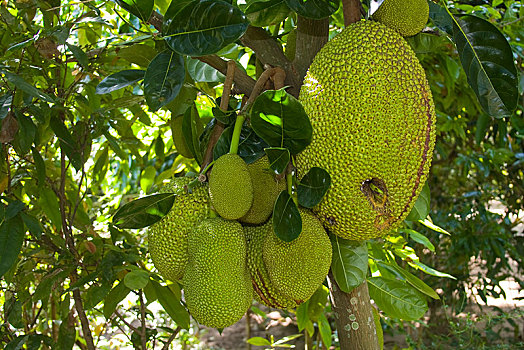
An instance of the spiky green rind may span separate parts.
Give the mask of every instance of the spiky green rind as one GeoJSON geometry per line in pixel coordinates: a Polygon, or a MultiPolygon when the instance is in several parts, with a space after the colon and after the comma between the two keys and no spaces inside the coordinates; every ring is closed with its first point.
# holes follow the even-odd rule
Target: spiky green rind
{"type": "Polygon", "coordinates": [[[274,204],[280,192],[286,188],[286,184],[285,180],[277,182],[273,172],[270,168],[270,165],[267,156],[265,156],[248,165],[248,171],[249,171],[253,186],[253,203],[247,214],[240,218],[239,221],[251,224],[260,224],[266,221],[271,215],[273,211],[274,204]]]}
{"type": "Polygon", "coordinates": [[[349,26],[322,48],[315,58],[305,78],[299,97],[311,121],[313,128],[313,141],[297,158],[298,175],[303,177],[311,167],[318,166],[328,171],[331,176],[332,184],[326,195],[314,210],[329,231],[343,238],[359,241],[384,236],[401,223],[411,210],[428,176],[435,140],[435,114],[432,96],[424,71],[413,51],[402,37],[396,32],[379,23],[371,21],[361,21],[349,26]]]}
{"type": "Polygon", "coordinates": [[[415,35],[421,31],[426,25],[429,15],[429,6],[427,0],[385,0],[372,16],[376,20],[393,29],[399,32],[401,35],[406,37],[415,35]]]}
{"type": "Polygon", "coordinates": [[[247,246],[247,262],[251,277],[253,288],[255,292],[255,299],[265,305],[270,307],[284,309],[290,309],[295,307],[301,303],[301,301],[288,298],[277,291],[270,280],[263,258],[263,253],[262,253],[264,241],[267,234],[273,234],[272,222],[270,221],[262,226],[244,226],[244,230],[247,246]]]}
{"type": "Polygon", "coordinates": [[[235,220],[240,218],[248,212],[253,202],[253,186],[247,165],[241,157],[235,154],[225,154],[216,160],[212,168],[209,181],[209,193],[213,207],[218,214],[224,218],[230,220],[235,220]]]}
{"type": "Polygon", "coordinates": [[[173,206],[168,214],[158,222],[149,227],[148,234],[149,250],[153,263],[163,277],[173,281],[178,280],[182,278],[187,261],[187,240],[188,234],[195,224],[207,216],[209,208],[209,199],[207,187],[203,185],[192,189],[190,194],[183,188],[194,179],[185,177],[180,177],[174,179],[168,184],[161,188],[159,192],[162,193],[170,192],[177,193],[173,206]]]}
{"type": "Polygon", "coordinates": [[[272,232],[265,237],[263,248],[263,258],[270,280],[277,291],[293,300],[302,301],[307,301],[325,279],[331,265],[332,249],[330,240],[320,221],[308,210],[300,209],[302,220],[302,231],[298,238],[289,243],[281,240],[272,232]]]}
{"type": "Polygon", "coordinates": [[[188,247],[189,259],[183,279],[185,300],[191,315],[200,323],[209,327],[224,328],[236,323],[250,307],[253,295],[253,291],[250,277],[246,263],[246,244],[242,227],[238,222],[230,221],[217,217],[204,220],[191,231],[188,241],[188,247]]]}

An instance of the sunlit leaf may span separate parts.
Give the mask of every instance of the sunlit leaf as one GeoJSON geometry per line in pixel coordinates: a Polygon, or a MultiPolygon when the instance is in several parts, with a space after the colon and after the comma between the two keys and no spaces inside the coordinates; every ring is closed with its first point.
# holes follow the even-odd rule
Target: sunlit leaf
{"type": "Polygon", "coordinates": [[[153,285],[158,298],[158,300],[164,309],[175,322],[179,326],[184,329],[189,329],[189,314],[185,308],[181,304],[180,300],[168,287],[160,285],[159,283],[152,280],[151,282],[153,285]]]}
{"type": "Polygon", "coordinates": [[[263,27],[279,23],[283,21],[289,14],[290,10],[285,1],[283,0],[270,0],[268,1],[257,1],[250,3],[248,7],[245,9],[245,13],[250,22],[251,26],[263,27]]]}
{"type": "Polygon", "coordinates": [[[247,340],[247,344],[248,343],[255,346],[269,346],[272,344],[267,339],[260,337],[252,337],[247,340]]]}
{"type": "Polygon", "coordinates": [[[145,288],[146,286],[149,282],[149,274],[147,271],[139,269],[134,269],[127,273],[124,278],[124,283],[129,289],[134,290],[145,288]]]}
{"type": "Polygon", "coordinates": [[[203,62],[197,59],[189,58],[187,61],[187,70],[191,77],[195,82],[223,82],[225,78],[223,74],[218,71],[214,68],[203,62]]]}
{"type": "Polygon", "coordinates": [[[23,91],[29,95],[29,96],[43,100],[47,102],[53,103],[56,101],[52,97],[44,93],[33,85],[28,83],[28,82],[18,75],[7,71],[4,71],[0,69],[0,73],[4,73],[7,79],[19,89],[23,91]]]}
{"type": "Polygon", "coordinates": [[[427,219],[421,220],[418,221],[418,222],[436,232],[442,233],[447,235],[451,235],[449,232],[442,228],[434,224],[433,222],[426,218],[427,219]]]}
{"type": "Polygon", "coordinates": [[[118,227],[124,229],[137,229],[147,227],[157,222],[158,221],[169,212],[174,203],[176,195],[172,193],[163,193],[144,197],[137,199],[122,206],[115,214],[113,218],[113,223],[118,227]]]}
{"type": "Polygon", "coordinates": [[[330,236],[333,251],[331,269],[336,282],[340,289],[346,293],[350,292],[355,288],[362,284],[366,278],[368,266],[368,253],[367,244],[364,242],[357,242],[346,240],[334,235],[330,236]]]}
{"type": "Polygon", "coordinates": [[[109,319],[116,309],[117,305],[132,291],[125,285],[124,281],[120,281],[117,286],[112,289],[104,300],[104,305],[103,312],[105,319],[109,319]]]}

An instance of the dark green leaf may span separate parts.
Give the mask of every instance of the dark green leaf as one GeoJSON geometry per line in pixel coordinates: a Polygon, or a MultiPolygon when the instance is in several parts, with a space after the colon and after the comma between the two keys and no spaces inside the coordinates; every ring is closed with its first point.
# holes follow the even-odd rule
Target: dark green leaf
{"type": "Polygon", "coordinates": [[[151,15],[153,10],[154,4],[154,0],[116,0],[117,4],[132,14],[140,19],[144,22],[147,22],[151,15]]]}
{"type": "MultiPolygon", "coordinates": [[[[478,145],[484,140],[489,129],[490,124],[491,126],[492,118],[488,115],[483,113],[478,117],[475,132],[475,140],[478,145]]],[[[520,80],[524,81],[524,78],[520,80]]]]}
{"type": "Polygon", "coordinates": [[[275,202],[273,214],[273,229],[278,238],[286,242],[291,242],[299,236],[302,230],[302,220],[297,207],[294,201],[287,191],[282,191],[275,202]]]}
{"type": "Polygon", "coordinates": [[[423,187],[421,192],[414,205],[411,211],[408,215],[405,220],[410,221],[416,221],[425,219],[428,215],[430,210],[430,190],[427,182],[423,187]]]}
{"type": "Polygon", "coordinates": [[[330,236],[333,251],[331,269],[335,280],[342,291],[348,293],[363,283],[367,275],[368,263],[368,253],[367,244],[364,242],[360,243],[343,239],[334,235],[330,236]]]}
{"type": "Polygon", "coordinates": [[[85,305],[84,305],[86,309],[92,309],[105,299],[111,289],[111,284],[107,282],[100,284],[92,284],[84,295],[85,299],[85,305]]]}
{"type": "Polygon", "coordinates": [[[203,158],[203,154],[200,145],[200,136],[203,130],[203,126],[197,109],[195,103],[192,103],[189,108],[185,111],[184,116],[182,122],[182,133],[186,144],[190,151],[193,155],[199,164],[201,163],[203,158]]]}
{"type": "Polygon", "coordinates": [[[5,71],[0,71],[0,73],[4,73],[7,79],[19,89],[23,91],[32,97],[36,98],[41,99],[47,102],[54,103],[54,99],[50,96],[44,93],[33,85],[28,83],[21,77],[13,73],[5,71]]]}
{"type": "Polygon", "coordinates": [[[107,94],[133,84],[143,79],[146,71],[142,70],[134,69],[124,70],[110,75],[105,78],[97,85],[96,90],[96,94],[107,94]]]}
{"type": "Polygon", "coordinates": [[[418,320],[424,315],[428,308],[426,299],[414,288],[401,281],[386,279],[382,277],[368,277],[368,283],[370,296],[381,310],[388,316],[405,320],[418,320]]]}
{"type": "MultiPolygon", "coordinates": [[[[241,131],[238,151],[238,155],[249,165],[264,155],[264,149],[268,147],[267,143],[257,136],[255,132],[244,124],[241,131]]],[[[218,159],[220,156],[229,152],[234,127],[230,126],[224,130],[222,134],[214,148],[213,156],[214,160],[218,159]]]]}
{"type": "Polygon", "coordinates": [[[76,58],[78,62],[82,67],[87,68],[89,63],[88,57],[87,55],[80,47],[67,43],[67,45],[68,49],[72,52],[74,57],[76,58]]]}
{"type": "Polygon", "coordinates": [[[20,213],[25,207],[24,203],[18,200],[14,200],[9,203],[5,211],[5,213],[4,220],[8,220],[14,217],[20,213]]]}
{"type": "Polygon", "coordinates": [[[144,92],[148,106],[152,112],[156,111],[170,102],[177,96],[184,82],[185,76],[185,69],[183,57],[174,52],[166,50],[158,54],[151,62],[147,68],[144,78],[144,92]]]}
{"type": "Polygon", "coordinates": [[[440,29],[450,36],[454,35],[453,34],[453,19],[446,9],[439,5],[429,0],[429,10],[430,8],[429,16],[433,23],[440,29]]]}
{"type": "Polygon", "coordinates": [[[290,154],[288,148],[283,148],[273,147],[271,148],[267,148],[264,150],[268,157],[269,162],[272,170],[279,174],[283,173],[286,169],[290,160],[290,154]]]}
{"type": "Polygon", "coordinates": [[[113,223],[118,227],[122,229],[137,229],[147,227],[157,222],[158,221],[169,212],[174,203],[176,195],[172,193],[163,193],[144,197],[137,199],[122,206],[115,214],[113,218],[113,223]]]}
{"type": "Polygon", "coordinates": [[[187,61],[187,70],[191,77],[195,82],[224,82],[224,75],[218,71],[214,68],[203,62],[197,59],[189,58],[187,61]]]}
{"type": "Polygon", "coordinates": [[[70,132],[62,121],[56,116],[52,116],[50,120],[50,125],[53,131],[59,139],[61,148],[68,157],[71,163],[76,170],[80,170],[83,164],[82,156],[77,144],[73,138],[70,132]]]}
{"type": "Polygon", "coordinates": [[[24,240],[24,225],[20,215],[16,215],[16,216],[2,222],[0,226],[0,277],[2,277],[13,265],[16,262],[24,240]]]}
{"type": "Polygon", "coordinates": [[[21,217],[25,225],[31,234],[35,236],[36,238],[40,238],[43,231],[42,226],[41,226],[39,221],[33,216],[22,212],[21,217]]]}
{"type": "Polygon", "coordinates": [[[299,204],[304,207],[311,208],[318,204],[322,199],[331,185],[331,177],[327,171],[318,167],[312,167],[309,171],[301,180],[298,186],[297,193],[299,204]]]}
{"type": "Polygon", "coordinates": [[[8,94],[4,94],[6,95],[0,96],[0,120],[5,118],[6,117],[11,106],[12,100],[12,95],[8,94]]]}
{"type": "Polygon", "coordinates": [[[137,270],[133,270],[126,274],[125,279],[124,277],[124,282],[127,287],[132,290],[136,290],[141,289],[146,287],[146,286],[149,282],[149,274],[148,272],[144,270],[136,269],[137,270]]]}
{"type": "Polygon", "coordinates": [[[246,17],[239,9],[224,1],[204,0],[198,0],[190,3],[179,11],[174,16],[169,26],[165,32],[165,40],[171,49],[182,54],[192,56],[199,56],[212,54],[237,40],[246,30],[249,23],[246,17]]]}
{"type": "Polygon", "coordinates": [[[57,346],[57,350],[72,350],[76,339],[76,329],[70,324],[67,319],[64,319],[60,325],[58,335],[57,346]]]}
{"type": "Polygon", "coordinates": [[[185,308],[182,305],[179,298],[167,287],[161,285],[157,282],[151,280],[156,292],[158,300],[164,309],[176,323],[179,326],[184,329],[189,329],[189,314],[185,308]]]}
{"type": "Polygon", "coordinates": [[[254,131],[265,141],[272,147],[287,147],[292,154],[297,154],[307,147],[311,141],[312,133],[312,127],[307,115],[299,101],[289,94],[283,89],[279,90],[268,90],[258,96],[251,110],[251,123],[254,131]]]}
{"type": "Polygon", "coordinates": [[[247,340],[247,344],[248,343],[255,346],[269,346],[272,344],[267,339],[260,337],[252,337],[247,340]]]}
{"type": "Polygon", "coordinates": [[[332,337],[332,332],[330,324],[326,317],[326,316],[323,312],[320,316],[318,324],[319,328],[319,330],[323,344],[327,349],[331,348],[332,342],[331,335],[332,337]]]}
{"type": "Polygon", "coordinates": [[[126,287],[123,281],[120,281],[117,286],[112,289],[104,300],[104,305],[103,312],[105,319],[109,319],[116,309],[118,305],[131,291],[128,287],[126,287]]]}
{"type": "Polygon", "coordinates": [[[33,147],[32,150],[33,159],[35,164],[36,172],[36,178],[38,181],[38,186],[40,187],[44,186],[46,178],[46,170],[45,163],[42,157],[36,148],[33,147]]]}
{"type": "Polygon", "coordinates": [[[334,13],[338,9],[339,1],[335,0],[285,0],[290,9],[291,9],[300,15],[304,17],[315,19],[320,19],[328,17],[334,13]]]}
{"type": "Polygon", "coordinates": [[[195,1],[196,0],[179,0],[177,1],[171,1],[163,19],[163,27],[162,31],[165,33],[168,29],[174,17],[186,6],[195,1]]]}
{"type": "Polygon", "coordinates": [[[54,191],[47,187],[41,189],[40,194],[39,203],[42,209],[48,218],[55,227],[58,232],[62,229],[62,219],[59,204],[59,200],[54,191]]]}
{"type": "Polygon", "coordinates": [[[131,63],[135,64],[141,67],[147,67],[153,59],[158,53],[155,47],[148,45],[144,43],[139,43],[121,48],[118,52],[118,56],[126,60],[131,63]]]}
{"type": "Polygon", "coordinates": [[[280,23],[287,17],[290,11],[284,0],[270,0],[268,1],[258,1],[250,3],[248,7],[246,8],[245,13],[252,26],[263,27],[275,24],[280,23]]]}
{"type": "Polygon", "coordinates": [[[453,36],[462,65],[468,78],[468,82],[475,92],[484,111],[490,115],[499,118],[510,116],[517,106],[518,96],[518,82],[517,73],[511,48],[503,34],[491,23],[483,19],[470,15],[454,16],[453,36]]]}
{"type": "Polygon", "coordinates": [[[29,116],[17,113],[16,112],[19,128],[15,141],[17,153],[23,156],[29,152],[34,141],[37,132],[37,128],[29,116]]]}
{"type": "Polygon", "coordinates": [[[378,261],[377,264],[381,267],[390,270],[392,269],[394,274],[399,275],[399,277],[405,280],[411,285],[421,292],[430,297],[436,299],[440,299],[437,293],[430,287],[420,279],[414,275],[404,269],[395,263],[386,263],[378,261]]]}
{"type": "Polygon", "coordinates": [[[43,277],[39,283],[32,297],[35,300],[39,300],[44,301],[48,300],[55,284],[63,282],[66,277],[68,276],[71,271],[70,269],[62,270],[64,269],[56,269],[43,277]]]}

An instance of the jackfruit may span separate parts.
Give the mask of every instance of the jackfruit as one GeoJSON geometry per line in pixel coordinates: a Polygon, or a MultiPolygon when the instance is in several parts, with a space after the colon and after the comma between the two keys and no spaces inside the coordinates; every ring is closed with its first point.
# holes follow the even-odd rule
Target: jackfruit
{"type": "Polygon", "coordinates": [[[188,240],[188,250],[189,258],[183,280],[185,300],[191,315],[200,323],[207,326],[217,328],[225,328],[237,322],[250,307],[253,296],[253,291],[250,277],[246,263],[246,244],[241,224],[235,221],[230,221],[217,217],[204,220],[191,231],[188,240]]]}
{"type": "Polygon", "coordinates": [[[270,221],[262,226],[244,226],[244,231],[247,247],[247,263],[251,276],[252,285],[255,292],[255,299],[266,306],[283,309],[290,309],[298,306],[301,301],[297,301],[289,298],[278,292],[273,285],[269,277],[263,258],[263,246],[266,235],[273,234],[272,222],[270,221]]]}
{"type": "Polygon", "coordinates": [[[187,262],[187,238],[190,231],[196,224],[207,216],[209,208],[209,199],[207,187],[202,185],[192,189],[192,193],[187,193],[184,187],[194,179],[186,177],[178,177],[160,189],[160,193],[172,192],[177,194],[173,206],[167,215],[156,223],[149,227],[148,232],[149,250],[153,263],[163,277],[173,281],[181,279],[187,262]]]}
{"type": "Polygon", "coordinates": [[[247,166],[249,171],[253,186],[253,203],[247,214],[240,218],[239,221],[251,224],[260,224],[266,221],[271,215],[273,211],[274,204],[280,192],[286,188],[286,184],[285,180],[277,182],[272,170],[271,171],[267,156],[264,156],[247,166]]]}
{"type": "Polygon", "coordinates": [[[406,37],[415,35],[421,31],[425,27],[429,17],[429,6],[427,0],[384,0],[384,1],[377,10],[373,13],[372,18],[399,32],[401,35],[406,37]]]}
{"type": "Polygon", "coordinates": [[[246,164],[242,158],[235,154],[225,154],[216,160],[212,168],[209,180],[209,193],[212,205],[217,213],[224,218],[230,220],[235,220],[240,218],[248,212],[253,202],[253,187],[251,178],[246,164]]]}
{"type": "Polygon", "coordinates": [[[302,231],[298,238],[290,242],[285,242],[279,239],[274,233],[266,235],[263,247],[263,258],[270,280],[277,291],[298,303],[308,300],[324,280],[328,273],[331,264],[332,248],[330,240],[320,221],[309,211],[303,209],[299,209],[302,219],[302,231]]]}
{"type": "Polygon", "coordinates": [[[347,239],[360,241],[383,236],[399,225],[411,210],[428,176],[435,140],[435,114],[432,96],[424,71],[411,48],[398,33],[377,22],[361,21],[349,26],[324,46],[315,57],[305,78],[299,97],[311,121],[313,128],[312,143],[296,157],[299,177],[305,175],[311,167],[322,167],[331,174],[332,184],[322,201],[313,209],[330,232],[347,239]]]}

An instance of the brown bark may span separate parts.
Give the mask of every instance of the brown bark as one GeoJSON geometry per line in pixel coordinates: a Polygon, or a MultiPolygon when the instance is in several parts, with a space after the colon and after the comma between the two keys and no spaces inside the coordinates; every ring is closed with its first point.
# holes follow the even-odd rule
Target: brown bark
{"type": "Polygon", "coordinates": [[[330,271],[328,278],[328,282],[330,291],[330,296],[333,308],[340,346],[340,350],[380,350],[369,293],[366,281],[349,293],[345,293],[339,289],[330,271]]]}
{"type": "Polygon", "coordinates": [[[360,0],[343,0],[342,2],[343,6],[344,22],[345,26],[347,26],[360,20],[361,18],[361,4],[360,0]]]}

